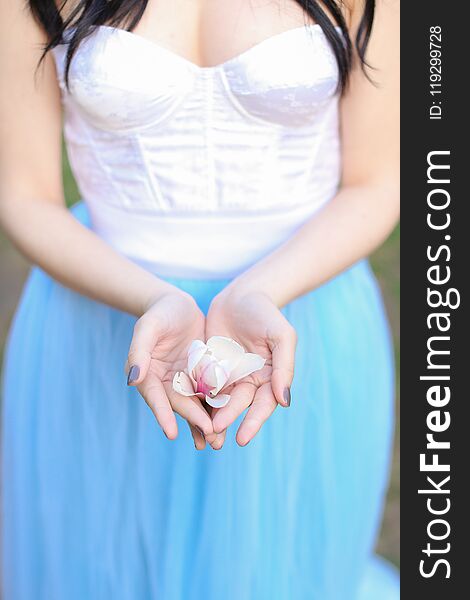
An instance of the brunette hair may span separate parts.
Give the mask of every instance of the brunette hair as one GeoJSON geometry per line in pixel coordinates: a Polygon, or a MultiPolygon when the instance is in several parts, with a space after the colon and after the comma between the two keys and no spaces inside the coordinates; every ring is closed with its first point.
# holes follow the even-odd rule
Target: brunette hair
{"type": "MultiPolygon", "coordinates": [[[[139,22],[148,4],[148,0],[79,0],[66,18],[62,18],[61,11],[69,0],[61,0],[62,4],[60,10],[57,6],[55,0],[28,0],[29,7],[34,16],[46,32],[48,40],[44,48],[43,59],[47,52],[64,41],[64,32],[71,28],[71,35],[68,41],[65,75],[67,81],[71,61],[80,43],[92,32],[94,27],[104,25],[121,28],[132,31],[139,22]]],[[[343,0],[296,0],[310,18],[321,27],[335,55],[339,72],[339,92],[346,89],[353,62],[353,44],[341,9],[343,0]]],[[[354,47],[365,73],[367,66],[365,55],[373,24],[375,8],[375,0],[364,0],[364,9],[354,42],[354,47]]]]}

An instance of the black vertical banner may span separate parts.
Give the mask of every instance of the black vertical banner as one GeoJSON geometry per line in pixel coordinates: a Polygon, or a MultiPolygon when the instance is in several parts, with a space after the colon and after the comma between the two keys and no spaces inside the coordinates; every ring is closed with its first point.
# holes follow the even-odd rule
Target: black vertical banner
{"type": "Polygon", "coordinates": [[[402,287],[401,468],[402,508],[401,595],[404,600],[470,597],[470,564],[468,548],[470,501],[470,421],[467,416],[470,400],[466,385],[466,374],[470,374],[470,359],[467,341],[470,333],[467,304],[470,269],[470,196],[468,188],[470,166],[466,165],[469,130],[466,107],[470,106],[468,79],[468,19],[464,13],[465,4],[431,1],[402,3],[401,73],[402,149],[401,195],[402,211],[402,287]]]}

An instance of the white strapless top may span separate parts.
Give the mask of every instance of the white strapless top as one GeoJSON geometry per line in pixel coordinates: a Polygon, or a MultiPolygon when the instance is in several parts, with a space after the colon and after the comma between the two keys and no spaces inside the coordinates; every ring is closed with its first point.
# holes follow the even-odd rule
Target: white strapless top
{"type": "Polygon", "coordinates": [[[72,170],[91,215],[93,230],[118,251],[163,276],[215,278],[232,277],[280,245],[336,193],[340,175],[337,84],[338,72],[335,57],[319,25],[295,28],[271,37],[215,67],[201,67],[141,36],[120,29],[100,26],[83,42],[71,63],[68,91],[64,81],[66,44],[53,49],[64,106],[64,132],[72,170]]]}

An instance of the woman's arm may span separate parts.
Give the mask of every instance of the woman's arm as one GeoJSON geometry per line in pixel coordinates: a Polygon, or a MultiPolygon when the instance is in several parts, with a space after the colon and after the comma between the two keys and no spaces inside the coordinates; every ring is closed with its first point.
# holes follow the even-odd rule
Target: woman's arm
{"type": "Polygon", "coordinates": [[[121,256],[75,219],[66,208],[62,186],[61,161],[61,104],[53,57],[49,54],[36,74],[36,69],[46,37],[22,0],[0,0],[0,222],[13,243],[30,259],[62,284],[94,299],[140,317],[137,322],[128,358],[129,384],[136,385],[168,437],[173,439],[178,433],[173,409],[189,422],[197,447],[204,447],[205,441],[195,428],[203,432],[207,441],[214,441],[212,422],[198,401],[184,401],[171,390],[172,371],[180,370],[192,338],[204,336],[204,317],[191,297],[121,256]]]}
{"type": "Polygon", "coordinates": [[[61,165],[61,105],[53,58],[50,53],[36,73],[45,35],[30,15],[25,2],[18,0],[0,0],[0,221],[7,234],[20,251],[63,284],[97,300],[138,316],[162,294],[169,291],[170,286],[118,254],[74,218],[66,208],[63,195],[61,165]]]}
{"type": "MultiPolygon", "coordinates": [[[[374,250],[387,236],[397,221],[399,209],[399,56],[399,0],[378,0],[377,13],[367,57],[374,69],[370,73],[377,85],[370,84],[358,64],[352,75],[351,85],[342,101],[342,185],[336,197],[298,231],[289,241],[231,282],[212,302],[206,321],[206,335],[227,335],[240,341],[249,350],[265,356],[267,362],[264,370],[242,382],[237,392],[233,392],[231,402],[214,415],[214,430],[221,433],[248,407],[247,412],[237,434],[237,441],[243,446],[253,438],[278,404],[288,407],[291,401],[290,388],[294,373],[296,334],[278,309],[297,297],[319,286],[374,250]]],[[[353,36],[363,6],[358,6],[352,17],[353,36]]]]}
{"type": "MultiPolygon", "coordinates": [[[[245,294],[252,291],[262,291],[270,297],[277,306],[283,306],[295,298],[317,287],[370,253],[382,243],[397,222],[399,209],[399,0],[379,0],[371,39],[367,54],[368,63],[374,68],[368,71],[376,85],[369,83],[358,64],[354,69],[349,88],[342,101],[341,122],[342,156],[342,184],[336,197],[308,222],[286,243],[235,280],[226,292],[245,294]]],[[[362,7],[358,6],[358,14],[362,7]]]]}

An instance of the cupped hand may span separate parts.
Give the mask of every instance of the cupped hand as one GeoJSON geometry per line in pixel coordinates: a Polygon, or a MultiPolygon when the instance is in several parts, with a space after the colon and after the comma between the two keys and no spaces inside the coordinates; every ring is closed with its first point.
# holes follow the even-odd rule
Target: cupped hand
{"type": "Polygon", "coordinates": [[[225,430],[247,409],[248,410],[237,432],[237,441],[242,447],[250,442],[278,405],[286,407],[290,406],[290,388],[294,373],[295,351],[297,340],[296,332],[278,308],[269,297],[261,292],[240,292],[235,289],[227,288],[214,299],[209,309],[206,321],[206,340],[214,335],[232,338],[242,345],[245,350],[259,355],[267,360],[263,369],[255,372],[236,383],[230,393],[231,397],[230,402],[225,406],[212,412],[214,431],[224,437],[225,430]]]}
{"type": "Polygon", "coordinates": [[[223,437],[214,432],[212,421],[206,409],[197,397],[183,397],[173,390],[172,384],[175,373],[186,368],[188,348],[194,339],[204,339],[205,331],[205,320],[204,316],[191,296],[175,288],[152,303],[136,323],[126,365],[129,385],[136,386],[150,408],[166,436],[171,440],[177,438],[178,430],[174,411],[188,422],[197,449],[204,449],[207,440],[216,450],[223,445],[223,437]]]}

